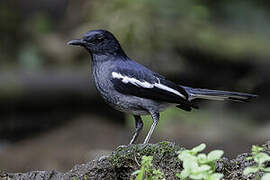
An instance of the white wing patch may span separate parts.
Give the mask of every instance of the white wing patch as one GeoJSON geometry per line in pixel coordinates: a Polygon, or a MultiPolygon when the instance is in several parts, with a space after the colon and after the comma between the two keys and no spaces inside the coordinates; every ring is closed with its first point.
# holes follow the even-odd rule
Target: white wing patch
{"type": "Polygon", "coordinates": [[[139,87],[148,88],[153,88],[154,86],[155,85],[145,81],[143,82],[142,82],[134,78],[133,78],[126,76],[121,75],[120,73],[112,72],[112,77],[118,79],[122,79],[122,82],[126,84],[129,83],[130,83],[138,87],[141,86],[139,87]]]}
{"type": "Polygon", "coordinates": [[[187,98],[176,90],[164,85],[159,83],[155,83],[154,86],[160,89],[162,89],[170,92],[180,96],[185,99],[187,98]]]}
{"type": "Polygon", "coordinates": [[[154,87],[170,92],[180,96],[183,98],[185,98],[185,96],[180,93],[176,90],[169,87],[160,83],[159,79],[158,78],[158,83],[156,83],[152,84],[146,81],[143,81],[143,82],[137,79],[131,77],[125,76],[121,74],[116,72],[112,72],[112,77],[118,79],[122,79],[122,82],[126,84],[129,83],[130,83],[138,87],[149,88],[154,88],[154,87]]]}

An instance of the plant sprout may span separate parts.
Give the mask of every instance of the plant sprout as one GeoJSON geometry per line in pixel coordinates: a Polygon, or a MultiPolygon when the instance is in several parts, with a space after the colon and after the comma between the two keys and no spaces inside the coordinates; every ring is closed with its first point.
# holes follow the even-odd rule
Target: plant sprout
{"type": "MultiPolygon", "coordinates": [[[[265,173],[262,178],[262,180],[269,180],[270,178],[270,168],[265,167],[265,164],[263,164],[267,161],[270,161],[270,156],[267,154],[263,152],[261,152],[265,149],[262,147],[253,145],[252,147],[252,151],[251,156],[246,159],[249,160],[254,160],[256,163],[256,165],[248,167],[245,168],[243,172],[244,175],[247,175],[252,173],[256,173],[260,171],[261,171],[265,173]]],[[[260,179],[258,174],[256,177],[256,179],[260,179]]]]}
{"type": "Polygon", "coordinates": [[[151,156],[143,156],[142,159],[141,164],[141,168],[138,170],[132,173],[132,175],[137,175],[135,179],[136,180],[165,180],[164,175],[161,171],[154,168],[152,163],[153,157],[151,156]]]}
{"type": "Polygon", "coordinates": [[[182,180],[189,178],[192,179],[213,180],[220,180],[223,176],[223,174],[215,172],[215,161],[219,160],[222,156],[225,153],[221,150],[216,150],[212,151],[208,154],[200,153],[202,151],[206,148],[206,144],[202,144],[190,150],[186,150],[180,151],[179,152],[178,158],[183,162],[183,168],[185,168],[181,171],[182,172],[175,175],[182,180]]]}

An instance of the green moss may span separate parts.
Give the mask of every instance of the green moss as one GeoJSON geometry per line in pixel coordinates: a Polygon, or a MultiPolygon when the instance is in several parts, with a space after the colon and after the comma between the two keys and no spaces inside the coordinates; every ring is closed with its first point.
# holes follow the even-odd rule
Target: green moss
{"type": "Polygon", "coordinates": [[[126,147],[122,147],[122,146],[117,148],[116,150],[112,155],[110,159],[110,163],[111,162],[113,166],[120,167],[124,165],[123,163],[124,163],[128,162],[133,161],[133,157],[136,152],[138,148],[138,145],[130,145],[126,147]]]}
{"type": "Polygon", "coordinates": [[[179,146],[175,146],[175,144],[170,142],[165,141],[157,144],[148,144],[146,145],[142,144],[134,145],[130,145],[126,147],[121,147],[117,148],[115,152],[111,155],[110,162],[111,162],[113,166],[120,167],[127,166],[137,167],[138,165],[138,161],[140,161],[143,155],[144,156],[153,156],[154,160],[160,159],[166,155],[176,155],[176,152],[180,150],[181,149],[179,146]]]}
{"type": "Polygon", "coordinates": [[[139,154],[148,156],[151,155],[152,156],[156,154],[158,150],[158,147],[156,147],[158,146],[148,145],[144,147],[140,150],[139,154]]]}

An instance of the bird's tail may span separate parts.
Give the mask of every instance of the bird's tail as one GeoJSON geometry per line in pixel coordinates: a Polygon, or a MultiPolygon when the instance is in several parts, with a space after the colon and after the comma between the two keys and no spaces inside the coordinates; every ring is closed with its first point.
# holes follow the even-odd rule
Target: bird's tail
{"type": "Polygon", "coordinates": [[[253,98],[257,97],[257,95],[252,94],[235,92],[225,91],[213,90],[205,89],[193,88],[184,86],[180,86],[185,89],[189,95],[189,100],[192,100],[198,98],[202,99],[217,100],[228,100],[237,101],[246,102],[253,98]]]}

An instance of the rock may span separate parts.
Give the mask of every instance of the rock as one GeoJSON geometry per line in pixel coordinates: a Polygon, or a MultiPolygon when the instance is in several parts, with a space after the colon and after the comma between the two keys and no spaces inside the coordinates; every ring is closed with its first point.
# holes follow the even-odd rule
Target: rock
{"type": "MultiPolygon", "coordinates": [[[[171,142],[161,142],[157,144],[149,144],[145,145],[141,144],[136,145],[122,146],[118,147],[110,156],[103,156],[98,159],[92,161],[85,164],[77,165],[68,172],[64,173],[58,172],[54,170],[50,171],[35,171],[24,173],[14,173],[0,172],[0,178],[6,180],[10,179],[19,180],[62,180],[75,179],[79,180],[92,179],[119,179],[128,180],[132,178],[131,173],[140,168],[141,157],[145,155],[148,156],[153,156],[153,163],[154,167],[161,170],[164,174],[166,179],[179,179],[174,175],[182,170],[182,163],[177,157],[177,151],[185,149],[171,142]]],[[[243,170],[248,166],[254,165],[254,161],[245,159],[251,154],[248,153],[239,154],[235,159],[230,160],[225,157],[220,160],[216,163],[216,171],[224,174],[224,180],[245,180],[255,178],[254,174],[247,176],[243,176],[243,170]]],[[[269,154],[270,141],[263,145],[266,149],[265,152],[269,154]]]]}

